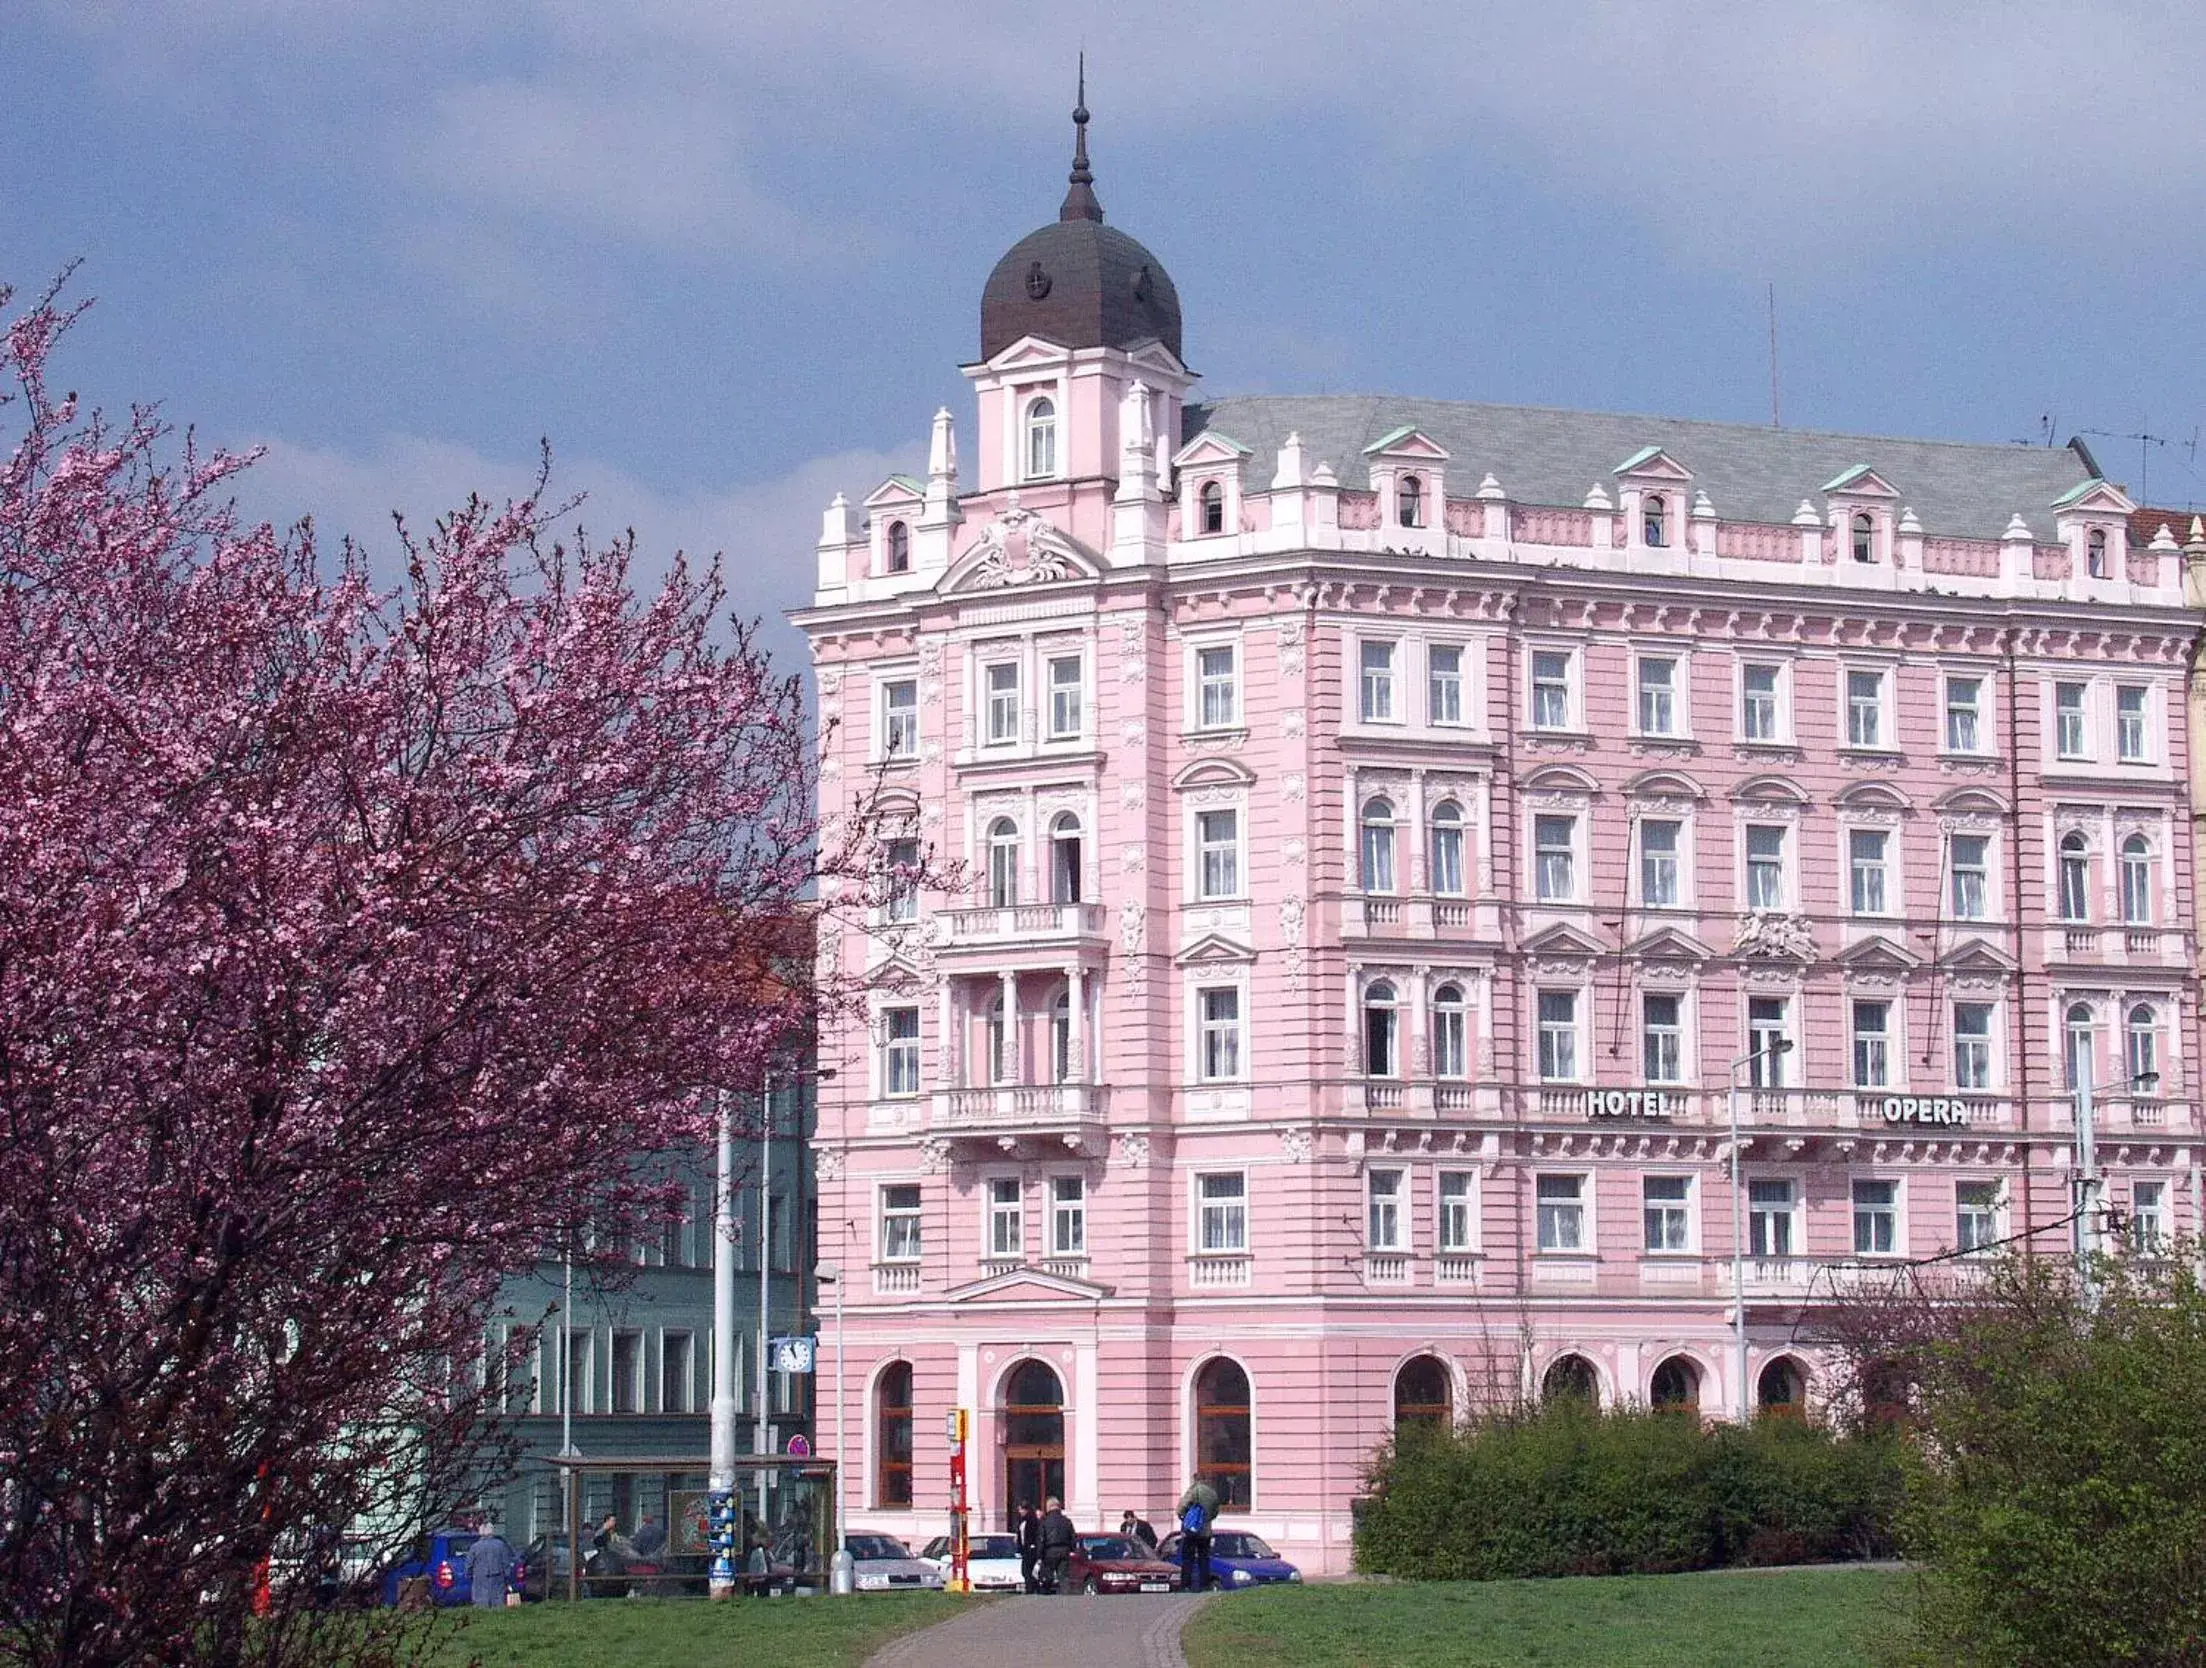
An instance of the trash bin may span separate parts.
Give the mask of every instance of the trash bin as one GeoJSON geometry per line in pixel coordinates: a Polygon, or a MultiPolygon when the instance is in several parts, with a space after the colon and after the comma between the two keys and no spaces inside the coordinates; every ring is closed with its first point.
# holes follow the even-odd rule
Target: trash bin
{"type": "Polygon", "coordinates": [[[854,1559],[847,1549],[839,1546],[830,1559],[829,1591],[831,1595],[848,1595],[854,1593],[854,1559]]]}

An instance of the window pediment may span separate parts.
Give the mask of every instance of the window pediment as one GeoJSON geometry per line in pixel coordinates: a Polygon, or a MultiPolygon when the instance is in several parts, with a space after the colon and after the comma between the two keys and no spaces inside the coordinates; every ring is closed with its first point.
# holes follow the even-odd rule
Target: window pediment
{"type": "Polygon", "coordinates": [[[1868,810],[1903,813],[1912,812],[1913,805],[1904,794],[1888,784],[1871,780],[1852,784],[1837,796],[1834,804],[1849,810],[1868,810]]]}
{"type": "Polygon", "coordinates": [[[1874,934],[1853,944],[1834,958],[1851,972],[1906,971],[1921,965],[1922,958],[1897,940],[1883,934],[1874,934]]]}
{"type": "Polygon", "coordinates": [[[1823,486],[1822,491],[1828,495],[1842,495],[1854,498],[1876,498],[1898,500],[1898,490],[1868,464],[1856,464],[1823,486]]]}
{"type": "Polygon", "coordinates": [[[1650,770],[1639,773],[1623,784],[1623,793],[1634,798],[1685,799],[1699,801],[1707,799],[1706,789],[1688,774],[1672,770],[1650,770]]]}
{"type": "Polygon", "coordinates": [[[1522,789],[1527,792],[1592,796],[1600,792],[1599,782],[1591,773],[1572,765],[1558,763],[1546,765],[1530,773],[1522,779],[1522,789]]]}
{"type": "Polygon", "coordinates": [[[1180,769],[1172,779],[1171,785],[1176,790],[1187,790],[1202,787],[1231,786],[1248,787],[1257,781],[1256,772],[1237,760],[1220,756],[1207,756],[1192,761],[1180,769]]]}
{"type": "Polygon", "coordinates": [[[1735,787],[1731,796],[1735,802],[1789,805],[1793,807],[1804,807],[1810,803],[1810,797],[1803,788],[1789,777],[1777,774],[1762,774],[1744,780],[1735,787]]]}
{"type": "Polygon", "coordinates": [[[1693,479],[1691,472],[1663,448],[1656,445],[1647,445],[1613,469],[1611,473],[1619,479],[1652,483],[1685,484],[1693,479]]]}
{"type": "Polygon", "coordinates": [[[1603,954],[1606,948],[1588,934],[1566,923],[1559,923],[1531,936],[1521,946],[1525,954],[1545,959],[1590,958],[1603,954]]]}
{"type": "Polygon", "coordinates": [[[863,500],[864,507],[871,509],[900,508],[917,508],[924,504],[924,487],[910,476],[892,475],[863,500]]]}
{"type": "Polygon", "coordinates": [[[1236,466],[1244,459],[1252,455],[1252,448],[1219,431],[1205,430],[1183,446],[1171,459],[1175,468],[1185,469],[1219,465],[1236,466]]]}
{"type": "Polygon", "coordinates": [[[1185,968],[1194,967],[1244,965],[1253,963],[1256,958],[1255,949],[1218,932],[1208,932],[1181,950],[1174,956],[1174,965],[1185,968]]]}
{"type": "Polygon", "coordinates": [[[1444,462],[1450,459],[1450,453],[1413,425],[1404,425],[1390,431],[1362,449],[1362,455],[1373,459],[1388,458],[1429,462],[1444,462]]]}
{"type": "Polygon", "coordinates": [[[2008,805],[2003,795],[1978,785],[1951,790],[1933,802],[1933,809],[1943,814],[1963,816],[2006,815],[2008,805]]]}

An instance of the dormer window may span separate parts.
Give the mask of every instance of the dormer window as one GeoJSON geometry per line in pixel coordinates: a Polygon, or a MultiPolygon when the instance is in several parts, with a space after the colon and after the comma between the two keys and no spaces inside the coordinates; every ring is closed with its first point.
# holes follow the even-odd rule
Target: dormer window
{"type": "Polygon", "coordinates": [[[2103,529],[2094,528],[2087,534],[2087,571],[2090,577],[2100,580],[2108,577],[2107,535],[2103,529]]]}
{"type": "Polygon", "coordinates": [[[1397,487],[1398,523],[1405,528],[1420,528],[1424,523],[1424,489],[1421,477],[1411,474],[1402,477],[1397,487]]]}
{"type": "Polygon", "coordinates": [[[1643,527],[1644,543],[1651,548],[1661,548],[1667,544],[1667,501],[1661,494],[1649,494],[1643,502],[1643,527]]]}
{"type": "Polygon", "coordinates": [[[1216,480],[1203,482],[1199,495],[1200,531],[1205,535],[1222,533],[1224,529],[1224,493],[1222,483],[1216,480]]]}
{"type": "Polygon", "coordinates": [[[1851,526],[1853,559],[1858,563],[1868,564],[1876,561],[1875,546],[1875,525],[1872,517],[1866,512],[1853,515],[1851,526]]]}
{"type": "Polygon", "coordinates": [[[1031,402],[1026,415],[1026,478],[1031,480],[1051,478],[1057,473],[1057,428],[1054,404],[1048,397],[1040,397],[1031,402]]]}
{"type": "Polygon", "coordinates": [[[891,523],[887,531],[886,546],[886,571],[890,573],[903,573],[910,570],[910,535],[907,523],[899,520],[891,523]]]}

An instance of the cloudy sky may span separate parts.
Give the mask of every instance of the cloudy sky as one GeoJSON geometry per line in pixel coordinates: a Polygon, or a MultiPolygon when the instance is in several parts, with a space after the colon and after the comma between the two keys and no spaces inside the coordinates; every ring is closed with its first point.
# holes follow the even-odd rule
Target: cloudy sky
{"type": "Polygon", "coordinates": [[[725,550],[742,605],[769,615],[806,600],[819,507],[920,459],[933,409],[970,410],[957,365],[976,351],[979,286],[999,252],[1056,211],[1068,158],[1073,54],[1087,48],[1098,191],[1110,216],[1164,258],[1184,299],[1187,350],[1208,391],[1383,392],[1765,421],[1770,407],[1766,286],[1776,285],[1783,419],[1800,426],[2000,441],[2151,432],[2178,444],[2092,437],[2106,471],[2164,504],[2206,503],[2206,469],[2189,444],[2206,414],[2206,168],[2206,7],[2191,3],[1646,0],[1434,7],[1280,5],[1274,0],[905,6],[850,0],[7,0],[0,4],[0,280],[33,292],[73,258],[95,307],[72,344],[63,380],[109,406],[150,399],[215,441],[267,448],[245,494],[255,514],[315,518],[387,549],[391,508],[425,520],[467,493],[522,486],[543,436],[592,530],[634,527],[646,552],[725,550]]]}

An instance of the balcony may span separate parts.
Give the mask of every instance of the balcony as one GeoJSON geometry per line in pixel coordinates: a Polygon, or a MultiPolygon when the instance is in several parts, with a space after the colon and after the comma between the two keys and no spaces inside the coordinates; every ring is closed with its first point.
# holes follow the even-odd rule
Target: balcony
{"type": "Polygon", "coordinates": [[[1369,1286],[1392,1287],[1408,1287],[1412,1282],[1412,1265],[1409,1256],[1400,1253],[1375,1252],[1367,1253],[1364,1259],[1364,1283],[1369,1286]]]}
{"type": "Polygon", "coordinates": [[[877,1263],[873,1265],[873,1289],[876,1294],[894,1296],[916,1294],[920,1288],[920,1265],[915,1262],[877,1263]]]}
{"type": "Polygon", "coordinates": [[[1244,1289],[1253,1285],[1253,1260],[1244,1254],[1209,1254],[1190,1257],[1188,1261],[1188,1284],[1195,1290],[1244,1289]]]}
{"type": "Polygon", "coordinates": [[[1820,1265],[1808,1258],[1772,1258],[1750,1257],[1743,1264],[1743,1291],[1747,1298],[1800,1300],[1806,1297],[1820,1265]]]}
{"type": "Polygon", "coordinates": [[[1101,943],[1107,932],[1106,914],[1101,904],[1067,903],[943,910],[939,918],[944,924],[944,951],[979,948],[998,949],[1013,946],[1074,948],[1087,943],[1101,943]]]}
{"type": "Polygon", "coordinates": [[[1479,1258],[1475,1253],[1459,1252],[1452,1253],[1444,1252],[1434,1258],[1434,1284],[1438,1287],[1470,1287],[1478,1284],[1479,1270],[1479,1258]]]}
{"type": "Polygon", "coordinates": [[[930,1128],[939,1135],[1015,1139],[1021,1136],[1065,1136],[1067,1146],[1083,1146],[1092,1132],[1098,1143],[1108,1094],[1105,1087],[1067,1082],[1053,1085],[1006,1085],[938,1091],[933,1098],[930,1128]]]}

